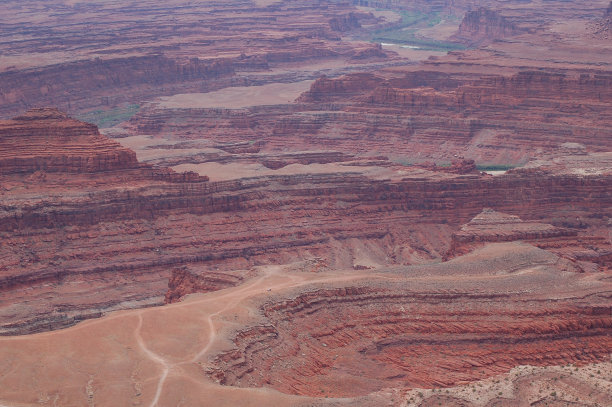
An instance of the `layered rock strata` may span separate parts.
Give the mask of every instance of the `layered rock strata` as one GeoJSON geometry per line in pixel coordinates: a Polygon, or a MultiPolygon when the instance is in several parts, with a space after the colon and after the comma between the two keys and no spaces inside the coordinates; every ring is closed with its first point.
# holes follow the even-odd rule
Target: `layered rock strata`
{"type": "Polygon", "coordinates": [[[572,272],[572,266],[554,255],[525,244],[495,244],[445,264],[397,269],[383,279],[349,285],[335,285],[297,292],[285,299],[272,299],[261,304],[261,323],[235,332],[233,347],[216,357],[216,367],[209,370],[209,374],[221,383],[234,386],[271,387],[286,393],[336,397],[361,396],[389,387],[443,388],[506,372],[515,365],[585,364],[609,356],[611,325],[610,284],[603,280],[588,282],[572,272]]]}
{"type": "Polygon", "coordinates": [[[133,132],[157,135],[172,134],[172,139],[188,139],[209,140],[209,144],[250,142],[259,144],[261,153],[318,150],[324,145],[336,152],[361,155],[386,155],[397,162],[416,163],[430,160],[447,165],[459,155],[489,165],[502,164],[512,166],[525,164],[530,159],[545,155],[566,154],[565,144],[574,143],[583,145],[586,151],[610,151],[612,136],[609,129],[611,96],[605,90],[612,86],[612,76],[606,71],[582,72],[533,71],[529,70],[509,75],[482,75],[446,74],[434,71],[409,72],[390,79],[371,74],[354,74],[335,79],[322,78],[313,83],[310,90],[302,95],[295,104],[232,109],[214,108],[165,108],[163,104],[153,103],[143,108],[127,127],[133,132]]]}
{"type": "Polygon", "coordinates": [[[596,19],[593,23],[590,28],[594,36],[605,40],[611,38],[612,38],[612,1],[601,18],[596,19]]]}
{"type": "Polygon", "coordinates": [[[162,7],[155,1],[133,2],[109,1],[104,3],[88,2],[69,4],[59,0],[46,2],[42,5],[10,0],[0,4],[0,20],[5,40],[0,47],[0,52],[6,56],[0,64],[0,117],[6,118],[32,107],[54,105],[72,113],[121,107],[125,103],[138,103],[154,96],[197,91],[202,92],[257,80],[280,81],[295,80],[299,72],[285,73],[298,62],[307,65],[327,62],[340,67],[348,60],[356,64],[384,62],[392,55],[366,42],[343,41],[342,36],[359,31],[362,23],[375,27],[379,21],[372,14],[361,11],[345,2],[282,1],[263,4],[247,0],[189,3],[179,0],[172,0],[162,7]],[[116,20],[115,15],[125,16],[116,20]]]}
{"type": "Polygon", "coordinates": [[[559,227],[548,224],[535,222],[526,222],[517,217],[501,213],[485,208],[482,212],[465,225],[457,232],[453,233],[451,247],[447,254],[447,258],[467,253],[489,242],[519,241],[526,241],[536,246],[550,251],[573,262],[580,271],[610,270],[611,265],[612,249],[609,242],[609,230],[605,227],[590,227],[585,224],[578,227],[559,227]]]}
{"type": "Polygon", "coordinates": [[[237,273],[207,273],[203,275],[199,275],[189,271],[186,267],[174,269],[172,275],[168,283],[168,290],[165,295],[164,303],[173,303],[178,301],[188,294],[214,291],[238,285],[243,281],[243,277],[237,273]]]}
{"type": "MultiPolygon", "coordinates": [[[[163,303],[173,269],[182,267],[207,281],[233,268],[236,276],[246,275],[252,265],[316,257],[326,258],[331,268],[366,268],[383,264],[415,264],[443,258],[450,248],[452,231],[488,207],[530,219],[570,228],[604,228],[610,213],[610,173],[605,164],[594,174],[572,172],[582,164],[573,161],[550,169],[542,165],[496,177],[467,173],[388,166],[386,170],[371,171],[368,166],[354,166],[349,172],[268,176],[209,183],[206,178],[191,174],[181,174],[140,164],[131,168],[118,167],[87,173],[41,171],[34,165],[27,174],[20,171],[1,174],[0,231],[3,243],[0,252],[3,333],[12,334],[59,328],[109,310],[163,303]],[[28,300],[22,298],[21,288],[28,287],[28,300]]],[[[32,119],[29,134],[48,127],[60,128],[55,117],[32,119]]],[[[99,143],[82,152],[85,157],[102,153],[110,145],[123,152],[118,145],[99,143]]],[[[223,277],[218,287],[236,282],[234,277],[223,277]]],[[[63,119],[68,134],[75,125],[74,121],[63,119]]],[[[68,146],[65,151],[52,150],[59,157],[71,151],[68,146]]],[[[0,151],[20,151],[14,147],[0,151]]],[[[198,278],[188,285],[198,286],[198,278]]],[[[15,138],[0,136],[0,141],[15,138]]]]}
{"type": "MultiPolygon", "coordinates": [[[[497,212],[489,208],[485,208],[482,212],[465,225],[463,225],[459,231],[453,234],[453,248],[450,252],[456,252],[459,246],[468,246],[475,243],[512,241],[521,240],[537,240],[573,236],[577,236],[577,231],[558,227],[548,224],[533,222],[524,222],[518,217],[497,212]]],[[[473,250],[472,246],[470,250],[462,249],[463,253],[473,250]]]]}
{"type": "Polygon", "coordinates": [[[52,109],[34,109],[12,120],[0,122],[0,174],[31,173],[36,171],[86,173],[137,168],[139,165],[134,152],[99,134],[96,126],[74,120],[58,110],[52,109]]]}
{"type": "Polygon", "coordinates": [[[56,105],[70,111],[112,107],[128,102],[133,102],[159,94],[164,94],[171,89],[176,92],[187,88],[204,89],[213,88],[234,74],[238,64],[228,59],[222,59],[211,61],[201,60],[197,58],[185,59],[172,59],[162,55],[152,56],[134,56],[126,58],[110,58],[79,61],[48,66],[0,73],[0,113],[4,116],[36,106],[56,105]]]}

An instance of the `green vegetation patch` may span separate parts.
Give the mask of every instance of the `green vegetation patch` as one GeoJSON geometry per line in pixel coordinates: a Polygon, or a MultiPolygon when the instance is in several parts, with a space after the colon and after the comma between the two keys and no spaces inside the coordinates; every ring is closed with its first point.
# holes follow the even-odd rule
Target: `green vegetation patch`
{"type": "Polygon", "coordinates": [[[446,51],[466,49],[463,45],[450,42],[436,40],[419,36],[416,33],[421,29],[438,25],[442,20],[441,14],[437,12],[431,13],[424,13],[416,11],[400,11],[401,21],[392,27],[376,31],[373,35],[372,40],[376,42],[383,42],[405,45],[415,46],[425,50],[446,51]]]}
{"type": "Polygon", "coordinates": [[[75,118],[79,120],[94,124],[100,128],[107,128],[115,126],[130,119],[132,117],[139,111],[141,105],[135,104],[128,104],[126,105],[106,110],[95,110],[75,115],[75,118]]]}
{"type": "Polygon", "coordinates": [[[507,171],[509,170],[517,167],[516,165],[502,164],[493,164],[489,165],[483,164],[481,165],[476,165],[476,168],[480,171],[507,171]]]}

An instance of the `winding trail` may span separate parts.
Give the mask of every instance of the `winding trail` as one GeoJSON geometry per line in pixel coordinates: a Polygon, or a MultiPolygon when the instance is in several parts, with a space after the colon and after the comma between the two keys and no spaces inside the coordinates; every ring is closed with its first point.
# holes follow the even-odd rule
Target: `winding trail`
{"type": "Polygon", "coordinates": [[[269,291],[286,289],[325,282],[349,281],[382,276],[375,273],[363,274],[355,274],[339,276],[331,276],[320,278],[307,278],[311,276],[288,272],[281,274],[282,266],[268,266],[261,276],[243,285],[226,289],[224,293],[216,292],[198,299],[178,303],[165,306],[164,309],[174,309],[186,307],[192,308],[213,301],[224,304],[219,309],[206,316],[207,336],[206,341],[201,350],[191,357],[186,358],[182,361],[171,363],[158,354],[152,351],[147,345],[141,334],[143,319],[150,312],[156,312],[159,308],[144,309],[137,311],[138,321],[134,335],[140,348],[149,359],[162,366],[162,372],[158,380],[154,396],[149,406],[158,407],[164,389],[164,385],[170,374],[173,367],[195,363],[207,354],[218,337],[218,330],[215,326],[215,318],[227,311],[237,306],[246,299],[269,291]],[[274,278],[281,278],[278,282],[268,282],[274,278]]]}
{"type": "Polygon", "coordinates": [[[168,375],[170,368],[169,363],[164,359],[149,349],[142,338],[141,332],[143,321],[142,312],[138,312],[138,322],[137,326],[135,330],[135,336],[138,344],[145,354],[152,360],[162,365],[163,369],[162,374],[159,379],[155,395],[153,400],[150,405],[150,407],[153,407],[157,405],[163,389],[163,384],[168,375]]]}
{"type": "MultiPolygon", "coordinates": [[[[526,282],[524,274],[532,274],[537,281],[549,274],[559,281],[558,272],[533,267],[492,275],[486,272],[476,273],[470,268],[463,274],[448,274],[442,269],[433,274],[418,270],[408,274],[385,269],[364,271],[344,270],[316,273],[294,271],[286,266],[265,266],[258,268],[258,274],[238,286],[190,296],[181,302],[164,306],[120,311],[98,319],[85,321],[67,329],[19,337],[0,337],[0,384],[4,391],[0,406],[7,405],[3,400],[7,400],[12,407],[40,405],[51,407],[55,401],[61,405],[82,405],[111,406],[131,404],[152,407],[164,407],[168,405],[200,405],[203,399],[209,405],[231,407],[239,405],[243,407],[312,405],[321,401],[316,397],[288,394],[269,387],[244,387],[223,386],[207,374],[213,355],[233,347],[231,339],[237,330],[259,323],[258,311],[262,301],[287,299],[307,291],[330,287],[331,283],[365,285],[364,280],[381,281],[397,281],[408,284],[414,283],[426,291],[433,284],[452,289],[457,279],[468,279],[473,284],[500,287],[507,291],[506,280],[519,278],[526,282]],[[88,385],[96,385],[96,393],[90,396],[82,389],[88,385]]],[[[602,277],[574,277],[587,286],[584,295],[596,290],[601,295],[607,286],[596,285],[602,277]]],[[[350,399],[330,398],[324,402],[333,405],[351,403],[350,399]]],[[[565,297],[565,290],[557,290],[555,298],[565,297]]],[[[516,246],[506,248],[514,251],[516,246]]]]}
{"type": "MultiPolygon", "coordinates": [[[[159,379],[154,397],[149,407],[154,407],[158,405],[163,389],[164,384],[168,376],[171,366],[168,362],[158,355],[148,349],[140,334],[143,320],[141,311],[139,314],[139,322],[136,331],[136,336],[138,343],[143,351],[153,360],[163,365],[162,374],[159,379]]],[[[208,315],[207,322],[209,329],[209,333],[207,342],[203,349],[188,362],[192,363],[195,362],[207,353],[217,336],[217,332],[214,326],[213,318],[239,303],[244,297],[237,297],[239,298],[227,303],[223,308],[216,312],[208,315]]],[[[254,281],[239,289],[222,296],[216,299],[220,299],[232,295],[240,294],[248,291],[259,284],[271,274],[268,272],[254,281]]],[[[195,303],[201,303],[207,299],[203,299],[195,303]]],[[[194,302],[184,304],[194,305],[194,302]]]]}

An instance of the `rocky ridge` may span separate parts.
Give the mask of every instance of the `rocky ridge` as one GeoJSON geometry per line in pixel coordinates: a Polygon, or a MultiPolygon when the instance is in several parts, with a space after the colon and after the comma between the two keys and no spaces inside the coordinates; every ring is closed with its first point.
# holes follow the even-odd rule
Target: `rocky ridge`
{"type": "Polygon", "coordinates": [[[374,280],[360,285],[323,287],[295,293],[284,300],[268,300],[261,305],[260,324],[236,332],[230,350],[220,353],[209,373],[216,380],[225,385],[255,387],[266,386],[291,394],[307,394],[313,396],[350,397],[361,396],[389,387],[444,388],[507,372],[514,365],[582,364],[608,357],[612,325],[609,284],[602,281],[570,293],[562,288],[578,279],[571,266],[553,255],[528,245],[495,244],[445,264],[397,269],[389,273],[387,282],[374,280]],[[401,275],[402,282],[393,280],[394,273],[401,275]],[[540,285],[547,290],[534,289],[534,284],[540,285]]]}
{"type": "Polygon", "coordinates": [[[313,83],[310,90],[300,96],[296,104],[232,109],[211,108],[169,109],[155,103],[146,106],[130,121],[130,131],[152,135],[169,134],[176,140],[194,139],[231,143],[250,142],[259,144],[261,152],[318,150],[321,145],[345,154],[380,155],[413,163],[429,160],[449,163],[458,156],[489,164],[521,165],[538,156],[561,153],[566,142],[583,144],[587,151],[610,151],[612,136],[607,125],[612,119],[607,112],[612,101],[609,93],[601,90],[611,87],[611,77],[607,71],[582,72],[576,71],[526,70],[510,75],[479,75],[447,74],[430,70],[402,73],[391,78],[373,74],[354,74],[332,79],[323,77],[313,83]]]}

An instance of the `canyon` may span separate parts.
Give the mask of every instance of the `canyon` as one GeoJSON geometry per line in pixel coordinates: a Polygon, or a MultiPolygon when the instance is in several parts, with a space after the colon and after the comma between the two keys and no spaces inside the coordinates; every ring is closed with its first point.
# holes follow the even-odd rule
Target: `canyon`
{"type": "Polygon", "coordinates": [[[612,115],[612,44],[607,36],[610,1],[341,1],[263,0],[138,2],[53,0],[20,2],[9,0],[0,5],[0,180],[0,406],[186,405],[371,406],[603,406],[612,404],[612,115]]]}
{"type": "Polygon", "coordinates": [[[184,3],[176,0],[160,5],[153,1],[31,2],[27,5],[13,0],[1,4],[3,36],[6,40],[1,47],[4,57],[0,67],[0,115],[6,119],[32,107],[54,106],[73,114],[97,108],[105,109],[161,95],[170,95],[184,91],[209,91],[224,87],[272,82],[290,82],[299,77],[309,78],[321,69],[343,70],[375,63],[386,63],[392,58],[373,44],[341,40],[341,33],[378,23],[371,13],[346,10],[345,4],[332,2],[317,3],[296,1],[285,4],[254,4],[250,1],[184,3]],[[41,24],[32,24],[32,17],[41,20],[41,24]]]}

